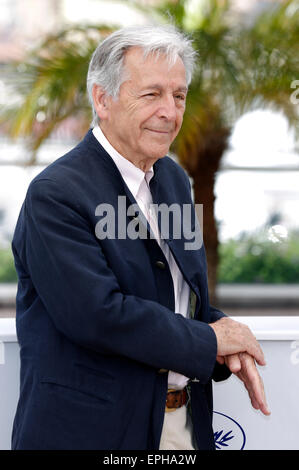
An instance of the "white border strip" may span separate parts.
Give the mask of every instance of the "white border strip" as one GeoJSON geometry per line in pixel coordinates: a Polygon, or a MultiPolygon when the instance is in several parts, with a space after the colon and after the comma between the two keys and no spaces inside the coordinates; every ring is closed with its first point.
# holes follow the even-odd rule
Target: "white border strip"
{"type": "Polygon", "coordinates": [[[246,324],[252,331],[258,340],[281,341],[291,341],[299,339],[299,315],[297,316],[283,316],[279,317],[275,316],[264,316],[230,317],[235,320],[246,324]]]}
{"type": "Polygon", "coordinates": [[[17,342],[15,318],[0,318],[0,342],[17,342]]]}
{"type": "Polygon", "coordinates": [[[4,343],[0,341],[0,365],[6,364],[5,363],[5,352],[4,343]]]}

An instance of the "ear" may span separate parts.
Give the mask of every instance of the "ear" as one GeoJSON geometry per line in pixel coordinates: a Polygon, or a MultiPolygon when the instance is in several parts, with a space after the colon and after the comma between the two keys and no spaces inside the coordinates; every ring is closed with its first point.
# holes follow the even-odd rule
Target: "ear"
{"type": "Polygon", "coordinates": [[[102,87],[98,85],[94,85],[92,91],[92,95],[93,99],[94,107],[100,119],[103,120],[107,119],[108,115],[108,101],[107,96],[105,92],[102,87]]]}

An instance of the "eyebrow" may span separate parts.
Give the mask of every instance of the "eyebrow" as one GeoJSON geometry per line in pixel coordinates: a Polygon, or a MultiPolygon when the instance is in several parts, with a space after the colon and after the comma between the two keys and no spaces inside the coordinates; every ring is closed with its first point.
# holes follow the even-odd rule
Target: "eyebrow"
{"type": "MultiPolygon", "coordinates": [[[[157,84],[153,84],[146,86],[142,88],[142,91],[150,89],[156,89],[161,90],[163,87],[161,85],[157,84]]],[[[187,93],[188,89],[188,88],[184,86],[180,86],[174,91],[180,91],[186,93],[187,93]]]]}

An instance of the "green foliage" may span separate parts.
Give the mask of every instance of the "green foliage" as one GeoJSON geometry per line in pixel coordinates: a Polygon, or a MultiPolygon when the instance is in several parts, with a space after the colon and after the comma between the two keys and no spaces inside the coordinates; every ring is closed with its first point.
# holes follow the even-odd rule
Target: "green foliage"
{"type": "MultiPolygon", "coordinates": [[[[218,282],[223,283],[299,283],[299,232],[292,232],[287,239],[275,242],[271,241],[266,236],[267,232],[263,232],[256,234],[244,234],[238,239],[233,239],[221,244],[219,248],[220,262],[218,272],[218,282]]],[[[4,249],[0,249],[0,282],[17,282],[17,276],[14,264],[13,255],[10,248],[4,249]]]]}
{"type": "Polygon", "coordinates": [[[12,252],[10,248],[6,249],[0,249],[0,282],[17,282],[17,276],[15,268],[13,256],[12,252]]]}
{"type": "Polygon", "coordinates": [[[86,89],[86,78],[89,62],[92,54],[100,40],[113,30],[112,26],[94,25],[69,27],[56,35],[50,35],[35,49],[28,53],[25,62],[10,64],[11,76],[16,78],[10,82],[10,86],[18,98],[17,103],[4,107],[0,114],[0,123],[5,123],[12,138],[22,136],[27,138],[27,142],[33,153],[31,164],[35,163],[35,153],[40,146],[59,125],[69,117],[76,118],[83,128],[82,136],[88,128],[91,117],[91,109],[88,101],[86,89]],[[37,119],[41,112],[46,118],[41,122],[37,119]]]}
{"type": "Polygon", "coordinates": [[[230,240],[220,245],[219,249],[220,261],[218,271],[218,281],[224,283],[299,283],[299,232],[292,232],[287,239],[274,242],[270,240],[266,237],[267,232],[263,232],[258,234],[245,234],[237,240],[230,240]]]}

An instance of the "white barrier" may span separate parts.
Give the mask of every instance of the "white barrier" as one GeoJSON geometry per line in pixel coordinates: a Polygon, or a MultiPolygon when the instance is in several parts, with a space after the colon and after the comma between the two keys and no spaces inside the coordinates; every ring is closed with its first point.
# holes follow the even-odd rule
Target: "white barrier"
{"type": "Polygon", "coordinates": [[[299,317],[236,317],[235,319],[248,325],[252,330],[260,343],[265,355],[267,365],[259,368],[264,383],[268,405],[271,411],[271,415],[267,417],[252,408],[248,395],[241,381],[235,376],[231,376],[226,382],[214,383],[214,422],[213,422],[217,448],[228,450],[232,449],[259,450],[299,450],[299,433],[298,429],[299,417],[298,395],[299,389],[299,317]]]}
{"type": "MultiPolygon", "coordinates": [[[[299,433],[298,429],[299,417],[298,395],[299,387],[299,317],[236,317],[235,319],[249,325],[263,348],[267,362],[267,366],[258,368],[264,381],[268,404],[271,411],[271,416],[266,417],[252,408],[246,391],[241,382],[234,376],[222,383],[214,383],[214,416],[213,423],[214,427],[216,448],[223,450],[243,449],[248,450],[299,450],[299,433]]],[[[0,449],[10,449],[10,444],[12,424],[19,392],[19,348],[16,337],[15,322],[12,318],[0,319],[0,449]]]]}
{"type": "Polygon", "coordinates": [[[19,371],[20,367],[19,354],[19,346],[16,338],[15,323],[15,319],[11,318],[0,318],[0,450],[6,450],[10,449],[12,426],[17,402],[19,393],[19,371]]]}

